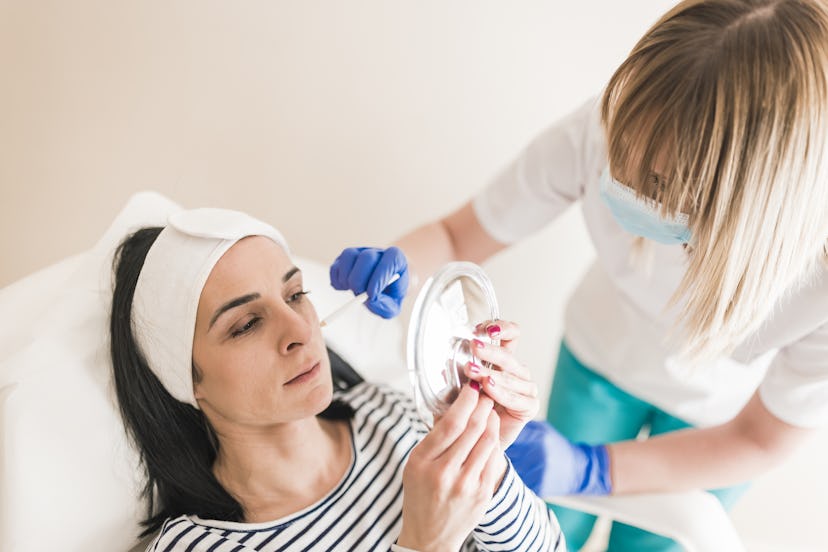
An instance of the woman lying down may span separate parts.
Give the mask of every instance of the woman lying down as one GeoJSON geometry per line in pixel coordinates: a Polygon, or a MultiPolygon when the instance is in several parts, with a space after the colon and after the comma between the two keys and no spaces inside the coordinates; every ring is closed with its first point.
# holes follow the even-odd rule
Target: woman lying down
{"type": "Polygon", "coordinates": [[[477,550],[564,550],[565,544],[553,514],[519,479],[503,453],[537,409],[536,390],[510,352],[518,332],[516,325],[500,322],[502,344],[477,351],[479,357],[501,367],[499,405],[481,391],[475,376],[430,432],[420,421],[411,398],[368,381],[334,393],[329,359],[314,307],[307,299],[300,272],[291,262],[284,239],[273,227],[239,212],[216,209],[201,209],[173,214],[165,228],[141,228],[122,242],[115,257],[116,282],[111,317],[111,349],[118,402],[127,429],[137,446],[147,475],[145,493],[150,502],[144,535],[161,532],[148,548],[154,551],[396,550],[438,551],[477,550]]]}

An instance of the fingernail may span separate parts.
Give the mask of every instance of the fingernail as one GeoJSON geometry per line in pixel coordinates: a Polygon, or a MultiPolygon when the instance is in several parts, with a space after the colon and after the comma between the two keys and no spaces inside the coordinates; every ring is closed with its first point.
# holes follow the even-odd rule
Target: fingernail
{"type": "Polygon", "coordinates": [[[469,368],[470,372],[476,374],[480,373],[480,366],[473,362],[469,362],[469,368]]]}
{"type": "Polygon", "coordinates": [[[473,344],[477,347],[482,348],[486,345],[483,342],[477,339],[473,339],[473,344]]]}
{"type": "Polygon", "coordinates": [[[472,380],[469,384],[469,385],[472,389],[476,391],[480,391],[480,386],[479,382],[472,380]]]}
{"type": "Polygon", "coordinates": [[[486,330],[489,336],[494,337],[498,336],[499,335],[501,331],[501,327],[497,324],[493,324],[493,325],[488,326],[486,330]]]}
{"type": "Polygon", "coordinates": [[[495,381],[493,377],[491,376],[489,376],[488,381],[489,386],[493,387],[494,385],[495,387],[495,381]]]}

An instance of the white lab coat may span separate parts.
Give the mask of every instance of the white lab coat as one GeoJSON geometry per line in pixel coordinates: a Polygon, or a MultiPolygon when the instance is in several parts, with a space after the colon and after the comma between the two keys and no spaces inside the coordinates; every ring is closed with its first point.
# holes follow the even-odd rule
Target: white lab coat
{"type": "Polygon", "coordinates": [[[598,179],[608,161],[598,110],[598,100],[593,99],[543,132],[472,201],[475,212],[485,230],[496,240],[510,244],[546,226],[568,207],[579,201],[598,257],[570,299],[566,310],[564,337],[570,349],[585,364],[621,388],[675,416],[700,427],[723,423],[738,413],[758,387],[764,404],[774,415],[793,426],[812,427],[828,424],[828,267],[822,267],[819,273],[789,298],[785,299],[757,332],[738,347],[731,356],[691,368],[680,361],[666,339],[677,319],[677,308],[665,309],[686,270],[687,254],[682,246],[653,243],[652,272],[630,263],[633,237],[619,226],[599,195],[598,179]]]}

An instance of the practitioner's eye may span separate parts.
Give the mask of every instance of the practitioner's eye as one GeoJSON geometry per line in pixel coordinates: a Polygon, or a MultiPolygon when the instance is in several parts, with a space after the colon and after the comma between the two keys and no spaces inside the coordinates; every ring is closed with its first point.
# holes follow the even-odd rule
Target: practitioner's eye
{"type": "Polygon", "coordinates": [[[666,183],[664,178],[659,175],[655,173],[651,173],[648,177],[648,184],[651,184],[654,188],[659,194],[663,193],[666,189],[666,183]]]}

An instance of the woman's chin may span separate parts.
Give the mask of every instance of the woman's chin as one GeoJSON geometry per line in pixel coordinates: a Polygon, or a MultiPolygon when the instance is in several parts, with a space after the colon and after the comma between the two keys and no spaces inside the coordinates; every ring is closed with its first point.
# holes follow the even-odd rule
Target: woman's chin
{"type": "Polygon", "coordinates": [[[333,388],[332,383],[329,379],[327,382],[322,382],[309,390],[306,398],[306,402],[311,410],[313,411],[313,415],[317,415],[326,409],[331,403],[333,399],[333,388]]]}

